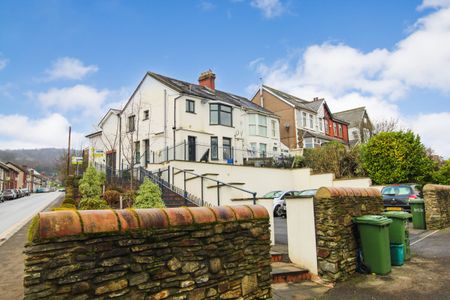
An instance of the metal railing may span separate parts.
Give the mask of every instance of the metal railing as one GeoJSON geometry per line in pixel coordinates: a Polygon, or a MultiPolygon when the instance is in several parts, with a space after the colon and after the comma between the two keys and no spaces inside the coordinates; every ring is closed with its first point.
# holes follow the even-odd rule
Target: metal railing
{"type": "Polygon", "coordinates": [[[184,193],[187,193],[186,188],[186,182],[193,179],[200,178],[201,184],[201,197],[200,195],[201,206],[204,206],[205,202],[204,197],[204,181],[206,180],[215,182],[217,187],[217,206],[220,206],[220,188],[227,187],[247,193],[251,195],[253,200],[253,204],[256,204],[256,197],[257,193],[241,188],[232,185],[219,180],[208,177],[204,175],[197,174],[185,169],[180,169],[172,166],[172,182],[175,182],[175,175],[178,175],[174,172],[178,170],[178,174],[182,173],[183,173],[183,189],[184,193]],[[187,174],[194,176],[195,177],[187,178],[187,174]]]}
{"type": "Polygon", "coordinates": [[[139,170],[139,177],[141,184],[146,176],[152,181],[159,186],[163,193],[163,189],[167,189],[178,195],[184,199],[186,206],[189,202],[198,206],[204,206],[204,204],[199,198],[194,195],[189,193],[185,190],[183,190],[176,186],[170,183],[170,166],[166,169],[159,169],[156,171],[149,171],[141,167],[139,170]],[[165,180],[163,177],[164,172],[167,172],[167,176],[168,180],[165,180]]]}

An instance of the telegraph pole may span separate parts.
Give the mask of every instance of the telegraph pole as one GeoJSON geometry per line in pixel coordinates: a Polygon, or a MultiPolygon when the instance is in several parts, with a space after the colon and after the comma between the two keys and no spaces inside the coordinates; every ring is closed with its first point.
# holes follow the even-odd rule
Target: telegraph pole
{"type": "Polygon", "coordinates": [[[69,126],[68,143],[67,166],[67,178],[70,174],[70,156],[71,140],[71,126],[69,126]]]}

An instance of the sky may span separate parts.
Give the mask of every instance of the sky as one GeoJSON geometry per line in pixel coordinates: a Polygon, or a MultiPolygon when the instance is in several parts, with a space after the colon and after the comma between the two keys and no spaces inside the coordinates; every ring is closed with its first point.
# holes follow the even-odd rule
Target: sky
{"type": "Polygon", "coordinates": [[[95,131],[101,116],[111,107],[121,108],[148,70],[194,83],[201,72],[211,69],[216,73],[216,88],[250,98],[263,83],[305,99],[324,98],[334,112],[365,105],[373,122],[395,118],[403,128],[412,130],[421,136],[423,143],[441,156],[450,157],[450,14],[450,0],[209,0],[176,1],[60,0],[21,1],[15,0],[1,0],[0,5],[0,149],[63,147],[67,145],[67,126],[72,126],[75,147],[82,147],[85,134],[95,131]]]}

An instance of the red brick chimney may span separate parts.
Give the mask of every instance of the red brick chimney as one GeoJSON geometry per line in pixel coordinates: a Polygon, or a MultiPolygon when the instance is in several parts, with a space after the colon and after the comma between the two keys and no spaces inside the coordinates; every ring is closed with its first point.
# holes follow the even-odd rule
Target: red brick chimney
{"type": "Polygon", "coordinates": [[[212,90],[215,90],[215,81],[216,75],[210,70],[207,71],[202,73],[201,73],[198,80],[199,81],[199,85],[206,87],[207,87],[212,90]]]}

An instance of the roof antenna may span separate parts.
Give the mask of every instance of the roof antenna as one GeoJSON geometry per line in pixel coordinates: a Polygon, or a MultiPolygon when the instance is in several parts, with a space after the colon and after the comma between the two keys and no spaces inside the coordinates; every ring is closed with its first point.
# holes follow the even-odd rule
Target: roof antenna
{"type": "Polygon", "coordinates": [[[262,77],[259,78],[260,83],[260,87],[259,91],[260,95],[260,103],[261,107],[264,107],[263,89],[262,77]]]}

